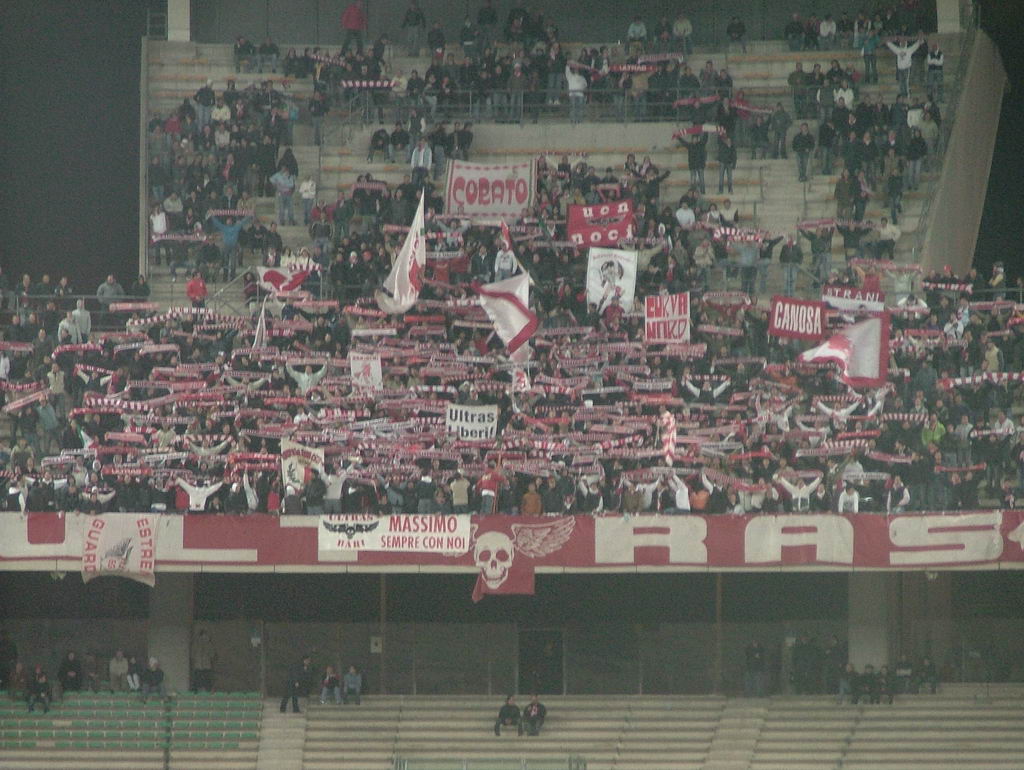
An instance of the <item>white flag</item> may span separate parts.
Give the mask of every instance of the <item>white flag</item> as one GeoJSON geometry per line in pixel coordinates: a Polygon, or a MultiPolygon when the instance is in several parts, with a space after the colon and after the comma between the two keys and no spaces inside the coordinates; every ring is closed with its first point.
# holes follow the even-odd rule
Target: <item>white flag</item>
{"type": "Polygon", "coordinates": [[[475,287],[481,305],[493,323],[497,334],[505,343],[508,354],[513,360],[520,361],[523,357],[528,358],[529,348],[524,345],[535,332],[538,326],[537,316],[529,309],[529,276],[525,272],[504,280],[475,287]]]}
{"type": "Polygon", "coordinates": [[[824,343],[802,353],[798,359],[803,362],[820,362],[831,361],[839,364],[842,381],[854,387],[877,387],[886,383],[889,358],[889,331],[890,323],[888,314],[881,314],[847,327],[831,337],[824,343]]]}
{"type": "Polygon", "coordinates": [[[381,359],[380,354],[366,354],[349,351],[349,359],[352,388],[359,390],[377,391],[381,389],[383,385],[381,359]]]}
{"type": "Polygon", "coordinates": [[[266,304],[267,298],[264,298],[256,326],[252,347],[257,349],[265,347],[267,339],[266,318],[266,304]]]}
{"type": "Polygon", "coordinates": [[[115,575],[130,578],[151,586],[155,583],[155,569],[157,540],[160,518],[160,514],[141,514],[113,513],[88,517],[83,537],[82,568],[83,583],[101,575],[115,575]]]}
{"type": "Polygon", "coordinates": [[[376,291],[376,297],[379,308],[388,314],[402,314],[409,310],[416,302],[422,287],[423,275],[426,263],[426,248],[424,228],[424,196],[422,192],[416,213],[399,254],[393,265],[390,273],[384,282],[384,291],[376,291]]]}

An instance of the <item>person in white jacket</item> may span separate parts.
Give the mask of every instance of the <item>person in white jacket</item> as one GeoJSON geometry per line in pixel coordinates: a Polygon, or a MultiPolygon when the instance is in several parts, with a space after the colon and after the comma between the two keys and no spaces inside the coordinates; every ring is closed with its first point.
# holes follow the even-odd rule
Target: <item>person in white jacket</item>
{"type": "Polygon", "coordinates": [[[304,371],[299,371],[290,364],[286,364],[286,372],[294,379],[301,394],[306,395],[309,391],[317,386],[320,381],[327,374],[327,365],[322,366],[315,374],[311,365],[307,365],[304,371]]]}
{"type": "Polygon", "coordinates": [[[217,492],[223,485],[223,481],[206,486],[195,486],[179,478],[174,481],[189,497],[189,512],[204,512],[208,498],[217,492]]]}
{"type": "Polygon", "coordinates": [[[680,479],[677,474],[673,474],[667,478],[669,486],[675,493],[675,500],[673,508],[666,511],[666,513],[689,513],[691,509],[689,495],[689,490],[684,480],[680,479]]]}
{"type": "Polygon", "coordinates": [[[304,225],[308,227],[311,221],[311,213],[315,203],[317,192],[317,186],[314,179],[311,175],[299,184],[299,194],[301,198],[303,206],[304,225]]]}
{"type": "Polygon", "coordinates": [[[774,481],[783,487],[790,497],[792,511],[807,511],[810,507],[810,496],[822,481],[822,477],[817,477],[809,485],[800,476],[793,482],[777,472],[773,477],[774,481]]]}
{"type": "Polygon", "coordinates": [[[570,115],[570,120],[574,125],[582,122],[586,98],[587,81],[585,77],[573,68],[571,63],[565,66],[565,75],[569,99],[570,115]]]}
{"type": "Polygon", "coordinates": [[[839,496],[837,506],[838,513],[859,513],[859,494],[851,482],[846,482],[843,490],[839,496]]]}
{"type": "Polygon", "coordinates": [[[900,96],[909,97],[909,86],[914,54],[924,41],[923,37],[919,37],[914,43],[904,42],[899,38],[892,40],[886,41],[886,46],[896,57],[897,68],[896,73],[900,96]]]}

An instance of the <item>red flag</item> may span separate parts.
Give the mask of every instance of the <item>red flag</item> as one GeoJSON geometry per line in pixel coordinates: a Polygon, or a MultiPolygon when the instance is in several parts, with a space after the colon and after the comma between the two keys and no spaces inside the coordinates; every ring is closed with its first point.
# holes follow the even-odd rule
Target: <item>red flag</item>
{"type": "Polygon", "coordinates": [[[889,358],[889,341],[890,319],[886,312],[847,327],[831,337],[824,343],[801,354],[799,358],[801,362],[818,362],[831,361],[839,364],[842,381],[854,387],[878,387],[886,383],[889,358]]]}
{"type": "Polygon", "coordinates": [[[562,548],[571,537],[575,523],[574,517],[561,517],[549,519],[536,524],[512,524],[510,534],[503,529],[506,519],[500,516],[491,516],[483,519],[484,528],[493,521],[497,527],[478,533],[478,525],[474,524],[471,537],[474,561],[480,570],[472,595],[473,601],[477,602],[486,594],[533,594],[535,589],[533,560],[553,553],[562,548]]]}

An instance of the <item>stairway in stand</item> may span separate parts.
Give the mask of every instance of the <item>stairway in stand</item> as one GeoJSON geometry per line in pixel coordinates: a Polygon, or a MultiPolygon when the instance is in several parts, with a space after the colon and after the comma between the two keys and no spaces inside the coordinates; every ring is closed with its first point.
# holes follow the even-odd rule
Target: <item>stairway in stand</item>
{"type": "Polygon", "coordinates": [[[281,713],[278,708],[278,702],[274,699],[265,699],[257,765],[257,770],[303,770],[303,746],[305,741],[307,720],[305,714],[281,713]]]}

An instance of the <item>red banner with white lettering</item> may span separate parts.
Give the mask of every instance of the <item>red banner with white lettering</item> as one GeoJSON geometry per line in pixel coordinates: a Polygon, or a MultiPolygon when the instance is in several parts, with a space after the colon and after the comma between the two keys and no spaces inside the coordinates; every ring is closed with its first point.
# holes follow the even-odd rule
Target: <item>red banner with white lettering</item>
{"type": "Polygon", "coordinates": [[[675,294],[653,295],[645,297],[645,342],[650,343],[690,342],[690,313],[689,292],[675,294]]]}
{"type": "Polygon", "coordinates": [[[456,160],[449,160],[445,210],[448,214],[484,220],[514,220],[526,215],[534,203],[536,166],[536,160],[522,163],[497,165],[472,163],[456,160]]]}
{"type": "Polygon", "coordinates": [[[769,335],[774,336],[807,340],[819,340],[824,336],[825,304],[819,301],[808,301],[777,295],[772,297],[769,320],[769,335]]]}
{"type": "Polygon", "coordinates": [[[633,203],[631,199],[591,205],[569,205],[567,213],[567,231],[569,240],[575,245],[584,247],[597,246],[617,247],[621,241],[631,239],[634,234],[635,227],[633,203]]]}
{"type": "MultiPolygon", "coordinates": [[[[982,511],[879,516],[868,514],[801,514],[721,516],[665,515],[546,517],[472,516],[468,549],[459,553],[420,553],[361,550],[320,550],[318,542],[321,519],[311,516],[286,517],[265,515],[211,516],[198,515],[166,516],[113,514],[132,524],[118,542],[130,536],[141,560],[151,546],[156,552],[155,571],[194,571],[271,572],[283,567],[304,572],[389,571],[394,570],[475,574],[484,582],[478,593],[503,593],[532,590],[534,572],[558,573],[591,570],[634,572],[639,566],[654,571],[857,569],[924,570],[963,567],[986,570],[1024,566],[1024,511],[982,511]],[[152,523],[152,544],[138,523],[147,519],[152,523]]],[[[0,516],[0,570],[70,571],[83,568],[89,553],[105,554],[106,545],[87,551],[84,545],[94,517],[82,514],[42,513],[0,516]]]]}

